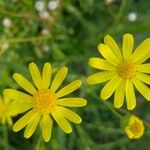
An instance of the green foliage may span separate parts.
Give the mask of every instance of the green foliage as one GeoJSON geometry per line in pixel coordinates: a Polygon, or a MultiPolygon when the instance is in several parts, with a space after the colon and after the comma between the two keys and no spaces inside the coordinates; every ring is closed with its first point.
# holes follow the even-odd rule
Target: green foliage
{"type": "MultiPolygon", "coordinates": [[[[30,79],[28,68],[29,62],[36,62],[41,69],[45,61],[46,62],[50,62],[54,68],[58,69],[62,65],[66,65],[69,69],[68,81],[79,78],[83,80],[83,85],[78,93],[75,93],[88,100],[88,105],[80,110],[76,109],[74,110],[79,113],[83,119],[82,125],[73,125],[74,129],[73,133],[71,135],[67,135],[58,128],[56,124],[54,126],[50,142],[44,143],[40,137],[40,132],[38,129],[31,139],[24,139],[23,132],[15,133],[8,127],[9,148],[13,150],[44,150],[48,149],[57,150],[125,150],[131,149],[148,150],[150,145],[149,139],[150,137],[150,133],[148,129],[150,125],[146,123],[147,127],[144,135],[141,139],[133,141],[129,140],[120,128],[120,121],[116,113],[125,114],[130,114],[123,108],[117,111],[112,108],[113,101],[105,102],[99,100],[99,91],[103,86],[89,86],[86,82],[86,77],[94,71],[88,66],[88,59],[93,56],[98,56],[97,47],[98,44],[103,41],[103,37],[107,34],[111,34],[115,38],[121,43],[122,35],[127,32],[133,33],[136,38],[137,42],[141,41],[150,35],[150,9],[149,11],[150,1],[146,0],[115,0],[114,2],[107,4],[105,0],[60,0],[60,4],[56,10],[48,10],[47,6],[48,0],[43,1],[47,10],[49,15],[48,19],[42,19],[39,17],[39,13],[35,8],[36,0],[8,0],[0,0],[0,86],[1,94],[4,89],[8,87],[19,88],[18,85],[13,82],[12,76],[15,71],[23,74],[30,79]],[[133,11],[137,13],[137,20],[133,22],[128,19],[128,14],[133,11]],[[9,27],[6,27],[2,24],[5,18],[9,18],[13,24],[9,27]],[[42,34],[43,29],[49,30],[49,33],[42,34]],[[8,44],[8,48],[3,47],[8,44]]],[[[138,106],[133,113],[138,115],[140,113],[142,119],[150,121],[149,112],[150,104],[146,101],[141,101],[142,97],[139,96],[138,106]]],[[[3,138],[3,128],[0,128],[0,149],[4,149],[3,145],[8,145],[3,138]]]]}

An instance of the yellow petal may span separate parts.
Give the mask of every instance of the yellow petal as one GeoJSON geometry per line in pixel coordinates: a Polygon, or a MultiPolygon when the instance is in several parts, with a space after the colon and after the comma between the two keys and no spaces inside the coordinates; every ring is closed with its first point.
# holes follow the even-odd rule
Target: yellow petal
{"type": "Polygon", "coordinates": [[[42,79],[42,85],[44,89],[50,88],[49,87],[51,79],[52,70],[51,65],[50,63],[45,63],[43,68],[42,79]]]}
{"type": "Polygon", "coordinates": [[[23,102],[31,102],[32,98],[31,96],[22,92],[18,91],[14,89],[5,89],[4,91],[4,95],[5,95],[10,98],[16,100],[20,102],[22,101],[23,102]]]}
{"type": "Polygon", "coordinates": [[[134,44],[134,37],[130,34],[128,33],[124,35],[123,38],[123,49],[122,47],[124,59],[128,59],[131,55],[133,50],[134,44]]]}
{"type": "Polygon", "coordinates": [[[120,50],[118,46],[111,36],[110,35],[106,35],[104,39],[105,46],[106,44],[120,61],[121,59],[122,61],[122,55],[120,50]]]}
{"type": "Polygon", "coordinates": [[[116,75],[116,73],[114,70],[113,72],[107,71],[101,71],[103,72],[99,72],[92,75],[87,78],[88,85],[89,84],[98,84],[109,80],[113,77],[112,76],[116,75]]]}
{"type": "Polygon", "coordinates": [[[65,133],[71,133],[72,131],[71,125],[70,124],[59,111],[53,111],[52,114],[53,117],[60,127],[65,133]]]}
{"type": "Polygon", "coordinates": [[[126,85],[126,98],[127,106],[128,110],[131,110],[135,108],[136,104],[136,99],[133,85],[132,81],[129,79],[128,78],[126,85]]]}
{"type": "Polygon", "coordinates": [[[17,115],[26,111],[32,108],[32,102],[27,102],[21,103],[13,102],[11,107],[10,108],[8,112],[10,115],[17,115]]]}
{"type": "Polygon", "coordinates": [[[82,83],[81,80],[77,80],[75,81],[74,81],[66,86],[56,93],[57,98],[62,97],[66,95],[71,93],[80,87],[82,83]]]}
{"type": "Polygon", "coordinates": [[[113,77],[112,78],[104,87],[101,92],[100,97],[104,100],[108,99],[113,93],[116,89],[122,80],[122,78],[121,78],[117,75],[113,77]]]}
{"type": "Polygon", "coordinates": [[[149,73],[150,75],[150,64],[148,63],[149,64],[145,64],[137,65],[136,69],[138,69],[136,70],[144,73],[149,73]]]}
{"type": "Polygon", "coordinates": [[[82,107],[86,105],[87,103],[87,101],[85,99],[81,98],[61,98],[63,99],[58,99],[57,102],[58,105],[72,107],[82,107]]]}
{"type": "Polygon", "coordinates": [[[150,84],[150,75],[145,74],[143,73],[137,72],[136,74],[136,78],[137,78],[143,82],[147,84],[150,84]]]}
{"type": "Polygon", "coordinates": [[[103,44],[100,44],[98,47],[98,49],[101,55],[109,62],[115,66],[119,66],[118,65],[120,62],[118,58],[114,55],[110,48],[103,44]]]}
{"type": "Polygon", "coordinates": [[[32,110],[27,113],[16,122],[13,126],[13,131],[17,132],[26,126],[32,119],[33,118],[37,115],[36,114],[34,110],[32,110]]]}
{"type": "Polygon", "coordinates": [[[132,61],[133,59],[133,63],[140,64],[144,62],[144,61],[150,57],[150,38],[148,38],[142,42],[136,49],[132,55],[131,58],[132,61]]]}
{"type": "Polygon", "coordinates": [[[123,104],[124,103],[125,91],[126,81],[124,80],[122,81],[121,81],[115,92],[114,99],[114,107],[116,108],[120,108],[123,104]]]}
{"type": "Polygon", "coordinates": [[[6,123],[6,117],[4,116],[3,117],[2,115],[1,122],[4,126],[6,123]]]}
{"type": "Polygon", "coordinates": [[[37,66],[35,63],[30,63],[29,65],[29,69],[32,79],[33,80],[35,84],[38,89],[41,89],[42,86],[41,75],[37,66]]]}
{"type": "Polygon", "coordinates": [[[55,92],[59,87],[65,78],[67,74],[68,70],[66,67],[62,67],[57,73],[53,81],[51,86],[51,90],[55,92]]]}
{"type": "Polygon", "coordinates": [[[52,119],[48,116],[50,115],[44,115],[41,121],[42,132],[42,136],[45,142],[48,142],[50,140],[51,136],[52,129],[53,123],[52,119]]]}
{"type": "Polygon", "coordinates": [[[133,139],[134,136],[130,129],[130,127],[127,127],[126,126],[125,131],[129,139],[133,139]]]}
{"type": "Polygon", "coordinates": [[[13,119],[12,121],[11,117],[7,116],[7,121],[10,126],[13,124],[13,119]]]}
{"type": "Polygon", "coordinates": [[[74,112],[69,109],[62,107],[58,106],[57,109],[64,117],[72,122],[77,123],[77,124],[81,123],[82,120],[79,115],[78,115],[74,112]]]}
{"type": "Polygon", "coordinates": [[[32,94],[37,91],[36,90],[34,87],[25,77],[18,73],[15,73],[13,76],[14,80],[24,89],[28,92],[32,94]]]}
{"type": "Polygon", "coordinates": [[[144,83],[137,79],[133,79],[133,82],[138,91],[148,100],[150,100],[150,90],[144,83]]]}
{"type": "Polygon", "coordinates": [[[94,68],[102,70],[110,70],[111,71],[112,70],[116,70],[116,67],[111,64],[107,61],[103,59],[95,57],[94,58],[90,58],[89,61],[89,65],[94,68]]]}
{"type": "Polygon", "coordinates": [[[39,123],[40,119],[41,116],[39,115],[35,116],[37,117],[33,117],[35,118],[31,120],[28,124],[25,130],[24,135],[25,138],[30,138],[36,129],[39,123]]]}

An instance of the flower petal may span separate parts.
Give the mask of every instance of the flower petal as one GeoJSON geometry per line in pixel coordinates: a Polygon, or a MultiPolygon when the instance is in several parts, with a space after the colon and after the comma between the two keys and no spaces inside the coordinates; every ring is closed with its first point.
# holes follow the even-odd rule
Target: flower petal
{"type": "Polygon", "coordinates": [[[10,126],[13,124],[13,121],[11,117],[9,116],[7,116],[7,121],[10,126]]]}
{"type": "Polygon", "coordinates": [[[150,38],[148,38],[142,42],[136,49],[132,55],[131,58],[132,61],[133,59],[133,63],[140,64],[144,62],[144,61],[150,57],[150,38]]]}
{"type": "Polygon", "coordinates": [[[74,81],[66,86],[56,93],[57,98],[62,97],[68,94],[69,94],[74,91],[80,87],[82,83],[81,80],[78,80],[74,81]]]}
{"type": "Polygon", "coordinates": [[[65,118],[72,122],[77,124],[81,123],[82,120],[79,115],[76,114],[76,113],[69,109],[62,107],[58,106],[57,109],[65,118]]]}
{"type": "Polygon", "coordinates": [[[52,114],[53,117],[60,127],[65,133],[71,133],[72,132],[72,128],[70,124],[59,111],[55,110],[57,111],[53,111],[52,114]]]}
{"type": "Polygon", "coordinates": [[[26,126],[36,115],[36,114],[34,110],[32,110],[27,113],[16,122],[13,126],[13,131],[17,132],[26,126]]]}
{"type": "Polygon", "coordinates": [[[34,87],[25,77],[18,73],[15,73],[13,76],[14,80],[24,89],[28,92],[32,94],[37,91],[36,90],[34,87]]]}
{"type": "Polygon", "coordinates": [[[20,102],[16,103],[18,102],[13,102],[11,107],[10,108],[8,112],[10,115],[17,115],[26,111],[27,111],[32,108],[32,102],[30,102],[18,103],[20,102]]]}
{"type": "Polygon", "coordinates": [[[36,129],[39,123],[41,117],[42,116],[38,115],[34,117],[34,120],[32,117],[32,119],[28,124],[25,130],[24,135],[25,138],[30,138],[36,129]]]}
{"type": "Polygon", "coordinates": [[[126,81],[124,80],[122,81],[121,81],[115,92],[114,99],[114,107],[116,108],[120,108],[123,104],[125,95],[125,91],[126,81]]]}
{"type": "Polygon", "coordinates": [[[87,101],[85,99],[81,98],[61,98],[63,99],[58,99],[57,102],[58,105],[70,107],[82,107],[86,105],[87,103],[87,101]]]}
{"type": "Polygon", "coordinates": [[[95,58],[90,58],[89,61],[89,65],[94,68],[102,70],[111,70],[109,71],[113,70],[116,70],[116,67],[108,62],[108,61],[105,60],[100,58],[94,57],[95,58]]]}
{"type": "Polygon", "coordinates": [[[129,138],[129,139],[133,139],[134,136],[132,132],[131,131],[130,127],[126,127],[125,130],[126,133],[129,138]]]}
{"type": "Polygon", "coordinates": [[[147,84],[150,84],[150,75],[145,74],[143,73],[137,72],[136,74],[136,78],[147,84]]]}
{"type": "Polygon", "coordinates": [[[134,44],[134,37],[130,34],[128,33],[124,35],[123,38],[123,45],[122,43],[123,47],[122,47],[124,59],[128,59],[131,55],[133,50],[134,44]]]}
{"type": "Polygon", "coordinates": [[[133,82],[138,91],[144,96],[142,97],[144,97],[148,100],[150,100],[150,90],[144,83],[137,79],[133,79],[133,82]]]}
{"type": "Polygon", "coordinates": [[[67,67],[62,67],[57,73],[53,81],[51,86],[51,90],[55,92],[59,87],[65,78],[67,74],[68,70],[67,67]]]}
{"type": "Polygon", "coordinates": [[[108,99],[113,93],[116,89],[122,80],[122,78],[121,78],[117,75],[113,77],[112,78],[104,87],[101,92],[100,97],[104,100],[108,99]]]}
{"type": "Polygon", "coordinates": [[[41,89],[42,85],[41,75],[37,66],[35,63],[30,63],[29,65],[29,69],[32,79],[33,80],[35,84],[38,89],[41,89]]]}
{"type": "Polygon", "coordinates": [[[150,64],[149,63],[147,64],[143,64],[137,65],[136,69],[138,69],[136,70],[144,73],[149,73],[150,75],[150,64]]]}
{"type": "Polygon", "coordinates": [[[42,135],[43,138],[45,142],[48,142],[50,140],[51,136],[52,129],[53,123],[53,122],[49,115],[44,115],[41,121],[42,135]]]}
{"type": "Polygon", "coordinates": [[[49,63],[45,63],[43,68],[42,79],[42,85],[44,89],[50,88],[49,87],[51,79],[52,69],[51,68],[51,64],[49,63]]]}
{"type": "Polygon", "coordinates": [[[118,58],[114,55],[110,48],[103,44],[99,44],[98,49],[101,55],[109,62],[115,66],[118,66],[119,62],[120,62],[118,58]]]}
{"type": "Polygon", "coordinates": [[[131,110],[135,108],[136,104],[136,99],[133,85],[132,80],[128,79],[126,85],[126,90],[125,88],[126,92],[125,90],[126,94],[126,98],[127,106],[128,110],[131,110]]]}
{"type": "Polygon", "coordinates": [[[10,98],[14,100],[17,100],[18,102],[22,102],[20,101],[25,102],[31,102],[32,98],[30,95],[24,93],[14,89],[5,89],[4,91],[4,95],[5,95],[10,98]]]}
{"type": "Polygon", "coordinates": [[[104,39],[105,46],[106,44],[116,56],[116,57],[120,60],[123,58],[120,50],[118,46],[111,36],[110,35],[106,35],[104,39]]]}
{"type": "Polygon", "coordinates": [[[115,74],[116,76],[116,72],[114,71],[110,72],[112,71],[101,71],[103,72],[99,72],[92,75],[87,78],[88,85],[89,84],[97,84],[110,80],[115,74]]]}

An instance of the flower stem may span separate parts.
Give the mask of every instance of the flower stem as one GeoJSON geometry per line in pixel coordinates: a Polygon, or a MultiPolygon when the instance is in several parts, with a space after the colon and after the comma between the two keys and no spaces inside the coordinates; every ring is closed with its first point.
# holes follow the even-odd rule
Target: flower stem
{"type": "Polygon", "coordinates": [[[9,150],[9,144],[8,133],[7,126],[5,125],[3,125],[3,135],[5,142],[4,144],[5,150],[9,150]]]}
{"type": "Polygon", "coordinates": [[[0,44],[3,43],[7,42],[8,43],[19,43],[30,42],[39,41],[46,40],[51,38],[51,36],[36,36],[34,37],[29,37],[23,38],[21,37],[19,38],[5,39],[0,40],[0,44]]]}
{"type": "Polygon", "coordinates": [[[115,115],[120,119],[122,118],[122,114],[121,116],[120,113],[115,110],[112,105],[111,103],[110,105],[110,103],[106,101],[102,102],[106,105],[104,106],[107,106],[111,112],[115,115]]]}
{"type": "Polygon", "coordinates": [[[39,150],[41,145],[41,141],[42,141],[41,135],[39,135],[39,137],[35,147],[35,150],[39,150]]]}
{"type": "MultiPolygon", "coordinates": [[[[114,109],[112,104],[106,101],[103,101],[103,102],[107,108],[109,108],[110,111],[120,119],[122,119],[123,116],[119,114],[121,113],[118,112],[114,109]]],[[[99,98],[94,94],[93,96],[97,99],[99,100],[99,98]]],[[[101,99],[101,101],[102,101],[102,100],[101,99]]]]}

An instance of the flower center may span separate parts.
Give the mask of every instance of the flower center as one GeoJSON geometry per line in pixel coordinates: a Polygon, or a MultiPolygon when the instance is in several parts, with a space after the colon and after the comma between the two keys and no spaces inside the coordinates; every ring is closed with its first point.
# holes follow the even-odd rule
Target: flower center
{"type": "Polygon", "coordinates": [[[117,69],[118,75],[123,78],[133,78],[134,77],[136,73],[136,69],[134,64],[124,61],[120,63],[117,69]]]}
{"type": "Polygon", "coordinates": [[[136,122],[130,127],[132,128],[130,128],[134,135],[135,134],[141,133],[142,127],[138,122],[136,122]]]}
{"type": "Polygon", "coordinates": [[[52,112],[56,107],[57,105],[56,100],[56,96],[54,92],[48,89],[44,90],[40,90],[35,93],[34,92],[33,99],[33,108],[37,111],[42,114],[48,114],[52,112]]]}

